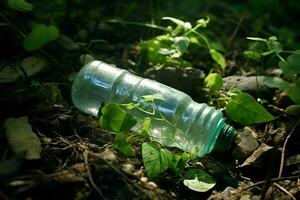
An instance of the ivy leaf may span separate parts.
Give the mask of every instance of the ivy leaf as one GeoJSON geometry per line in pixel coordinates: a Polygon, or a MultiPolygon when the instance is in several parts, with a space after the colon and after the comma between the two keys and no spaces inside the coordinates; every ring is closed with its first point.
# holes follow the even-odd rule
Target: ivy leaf
{"type": "Polygon", "coordinates": [[[217,51],[214,49],[210,49],[209,52],[213,60],[218,63],[221,67],[224,72],[226,65],[225,59],[222,54],[217,51]]]}
{"type": "Polygon", "coordinates": [[[173,157],[171,168],[171,169],[175,174],[179,176],[182,172],[187,164],[191,157],[191,155],[187,153],[184,153],[181,155],[174,154],[173,157]]]}
{"type": "Polygon", "coordinates": [[[27,2],[24,0],[8,0],[7,2],[10,7],[15,10],[22,11],[20,12],[32,11],[33,7],[33,5],[32,4],[27,2]]]}
{"type": "Polygon", "coordinates": [[[287,90],[289,87],[289,83],[285,81],[280,78],[276,77],[264,77],[263,79],[263,83],[267,86],[271,88],[276,88],[284,90],[287,90]]]}
{"type": "Polygon", "coordinates": [[[287,58],[287,62],[285,63],[281,61],[279,63],[279,67],[283,70],[283,74],[286,76],[292,76],[296,74],[300,74],[300,50],[297,50],[287,58]]]}
{"type": "Polygon", "coordinates": [[[172,162],[172,153],[166,149],[162,149],[157,145],[153,143],[143,143],[142,148],[142,156],[144,165],[148,175],[149,179],[153,179],[154,178],[166,170],[171,166],[172,162]]]}
{"type": "Polygon", "coordinates": [[[230,102],[226,105],[226,112],[229,117],[233,120],[246,125],[249,124],[254,124],[258,123],[267,122],[273,120],[274,118],[268,111],[251,96],[249,94],[241,92],[231,98],[230,102]]]}
{"type": "Polygon", "coordinates": [[[115,104],[106,104],[101,110],[102,115],[101,116],[99,122],[101,127],[105,129],[110,131],[119,132],[126,131],[132,128],[137,122],[137,120],[131,115],[123,110],[119,105],[115,104]]]}
{"type": "Polygon", "coordinates": [[[287,91],[288,96],[297,104],[300,104],[300,79],[298,79],[295,83],[291,84],[291,86],[287,91]]]}
{"type": "Polygon", "coordinates": [[[39,139],[36,135],[32,130],[31,126],[28,122],[28,118],[26,115],[25,117],[17,118],[9,118],[4,122],[3,126],[6,131],[6,135],[8,142],[9,145],[12,151],[16,154],[21,154],[25,153],[25,159],[30,160],[34,159],[38,159],[40,158],[41,148],[41,143],[39,139]]]}
{"type": "Polygon", "coordinates": [[[194,191],[201,192],[205,192],[209,190],[214,187],[216,183],[214,179],[214,178],[204,171],[200,169],[191,169],[187,171],[185,175],[185,179],[183,181],[184,185],[188,187],[190,189],[194,191]]]}
{"type": "Polygon", "coordinates": [[[205,79],[204,81],[207,87],[213,90],[217,90],[221,88],[223,85],[223,81],[221,76],[217,73],[210,73],[205,79]]]}
{"type": "Polygon", "coordinates": [[[132,147],[129,142],[126,141],[126,138],[125,138],[123,133],[118,133],[115,138],[114,143],[115,147],[124,155],[127,157],[131,157],[135,156],[135,152],[133,148],[132,147]]]}
{"type": "Polygon", "coordinates": [[[182,36],[178,36],[180,37],[176,37],[174,38],[174,42],[172,46],[173,47],[174,47],[178,53],[178,57],[182,56],[187,50],[189,46],[190,41],[188,37],[182,36]]]}
{"type": "Polygon", "coordinates": [[[30,34],[26,36],[26,37],[23,43],[23,47],[28,51],[32,51],[40,48],[51,41],[55,40],[59,35],[59,31],[57,27],[50,25],[51,26],[47,26],[43,24],[36,24],[32,26],[32,30],[30,34]]]}

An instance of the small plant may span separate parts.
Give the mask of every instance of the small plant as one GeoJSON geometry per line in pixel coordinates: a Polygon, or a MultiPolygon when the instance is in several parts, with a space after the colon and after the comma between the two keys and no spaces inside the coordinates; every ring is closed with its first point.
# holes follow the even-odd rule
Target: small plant
{"type": "Polygon", "coordinates": [[[221,53],[214,49],[208,39],[204,34],[199,31],[199,29],[204,28],[209,24],[209,18],[205,19],[199,19],[193,27],[190,22],[185,22],[173,17],[163,17],[162,20],[167,20],[174,23],[176,26],[175,28],[168,26],[167,28],[163,27],[159,27],[166,32],[166,34],[157,36],[154,38],[141,42],[138,46],[142,54],[146,55],[147,61],[149,63],[153,66],[167,66],[190,67],[191,63],[185,59],[184,60],[184,55],[188,53],[189,49],[193,46],[198,50],[202,46],[201,42],[204,42],[205,46],[208,50],[211,57],[221,68],[224,72],[226,65],[225,58],[221,53]]]}
{"type": "Polygon", "coordinates": [[[282,70],[284,79],[277,77],[265,77],[264,82],[268,87],[281,89],[281,90],[285,91],[295,104],[300,104],[300,76],[299,78],[300,70],[300,50],[292,51],[284,51],[281,43],[277,39],[277,37],[273,36],[267,39],[254,37],[248,37],[249,40],[255,41],[248,50],[244,52],[247,57],[256,61],[260,61],[262,57],[271,56],[272,60],[275,56],[279,60],[278,65],[281,70],[282,70]],[[289,54],[286,59],[281,54],[289,54]]]}
{"type": "MultiPolygon", "coordinates": [[[[152,179],[169,169],[177,176],[181,176],[185,168],[189,165],[189,161],[194,160],[196,156],[185,152],[181,154],[175,153],[162,146],[162,145],[152,141],[151,142],[147,141],[151,136],[151,121],[160,121],[167,126],[173,127],[171,128],[175,130],[164,134],[173,134],[173,139],[175,140],[174,133],[179,130],[164,117],[158,110],[154,101],[158,99],[163,100],[162,95],[148,95],[142,97],[142,103],[116,104],[106,104],[101,110],[102,114],[99,121],[102,128],[116,132],[116,135],[114,143],[114,147],[124,155],[129,157],[132,156],[136,156],[129,141],[135,140],[132,138],[143,136],[142,143],[142,156],[144,165],[149,178],[152,179]],[[145,113],[150,116],[139,122],[129,112],[136,112],[136,111],[145,113]],[[139,134],[126,136],[125,133],[135,126],[139,128],[135,131],[139,134]]],[[[184,177],[183,183],[192,190],[204,192],[212,188],[215,184],[215,180],[203,170],[190,171],[190,169],[184,177]]]]}

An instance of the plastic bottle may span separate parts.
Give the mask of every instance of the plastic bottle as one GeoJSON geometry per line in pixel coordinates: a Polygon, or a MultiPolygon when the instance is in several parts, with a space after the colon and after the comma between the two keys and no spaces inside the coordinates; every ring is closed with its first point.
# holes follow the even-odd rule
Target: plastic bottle
{"type": "Polygon", "coordinates": [[[94,116],[98,116],[99,109],[103,103],[116,103],[120,104],[137,103],[145,109],[151,110],[155,109],[155,114],[151,115],[138,109],[127,110],[136,118],[142,120],[147,117],[151,117],[150,135],[152,139],[165,145],[171,147],[177,147],[185,151],[201,156],[210,152],[215,148],[220,150],[229,148],[235,132],[234,128],[224,122],[223,114],[218,110],[203,103],[200,104],[193,101],[187,94],[165,85],[149,79],[139,77],[128,72],[128,71],[114,67],[100,61],[93,61],[84,66],[77,75],[72,86],[72,99],[75,106],[81,110],[94,116]],[[156,95],[160,95],[165,99],[154,99],[155,107],[153,102],[144,101],[143,97],[147,95],[156,95]],[[164,120],[156,119],[164,117],[164,120]]]}

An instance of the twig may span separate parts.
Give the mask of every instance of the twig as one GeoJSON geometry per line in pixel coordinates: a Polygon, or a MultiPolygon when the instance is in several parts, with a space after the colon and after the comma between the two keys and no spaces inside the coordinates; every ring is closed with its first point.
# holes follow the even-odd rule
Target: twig
{"type": "Polygon", "coordinates": [[[281,152],[281,156],[280,167],[278,177],[279,179],[282,175],[284,165],[285,155],[285,151],[287,143],[292,133],[294,132],[295,128],[297,125],[299,121],[300,120],[298,120],[293,127],[291,131],[287,137],[286,138],[283,146],[281,152]]]}
{"type": "Polygon", "coordinates": [[[240,18],[238,23],[234,31],[230,37],[228,41],[227,48],[226,49],[228,50],[234,38],[239,30],[244,18],[244,16],[243,14],[240,18]]]}
{"type": "Polygon", "coordinates": [[[84,159],[84,161],[88,175],[89,180],[91,185],[97,192],[102,199],[107,199],[103,194],[102,192],[97,186],[93,180],[90,169],[88,163],[88,150],[84,149],[83,155],[84,159]]]}
{"type": "MultiPolygon", "coordinates": [[[[300,178],[300,176],[298,175],[295,176],[283,177],[270,179],[271,182],[274,182],[284,180],[291,180],[300,178]]],[[[241,191],[247,190],[259,185],[263,184],[267,181],[265,180],[261,181],[260,181],[253,184],[244,188],[243,187],[241,191]]]]}
{"type": "Polygon", "coordinates": [[[276,183],[273,183],[274,185],[289,196],[294,200],[296,200],[296,198],[288,191],[283,187],[280,185],[276,183]]]}

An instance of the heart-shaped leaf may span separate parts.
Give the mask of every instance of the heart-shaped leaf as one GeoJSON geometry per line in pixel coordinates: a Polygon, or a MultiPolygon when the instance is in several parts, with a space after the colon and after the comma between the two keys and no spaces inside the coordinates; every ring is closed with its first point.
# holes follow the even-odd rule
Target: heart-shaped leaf
{"type": "Polygon", "coordinates": [[[209,190],[214,187],[216,183],[214,179],[209,174],[204,171],[200,169],[191,169],[187,171],[185,175],[185,179],[183,181],[184,185],[188,187],[190,189],[199,192],[205,192],[209,190]]]}
{"type": "Polygon", "coordinates": [[[33,5],[29,3],[24,0],[8,0],[7,2],[10,7],[15,10],[22,11],[22,12],[31,11],[33,9],[33,5]]]}
{"type": "Polygon", "coordinates": [[[226,65],[226,64],[224,56],[220,53],[214,49],[210,49],[209,52],[213,60],[218,63],[221,67],[224,72],[226,65]]]}
{"type": "Polygon", "coordinates": [[[29,160],[34,159],[38,159],[40,158],[41,148],[41,143],[39,139],[36,135],[32,130],[31,126],[28,122],[28,117],[24,116],[26,117],[16,118],[9,118],[4,122],[3,126],[6,131],[6,136],[11,149],[14,153],[19,154],[25,153],[25,159],[29,160]]]}
{"type": "Polygon", "coordinates": [[[274,118],[268,111],[251,96],[248,94],[242,92],[232,97],[230,101],[227,105],[226,108],[226,112],[229,117],[233,120],[243,124],[252,124],[265,122],[273,120],[274,118]]]}
{"type": "Polygon", "coordinates": [[[115,104],[106,104],[101,110],[102,115],[99,120],[100,125],[101,127],[110,131],[119,132],[126,131],[132,128],[137,122],[137,120],[131,115],[123,110],[119,105],[115,104]]]}
{"type": "Polygon", "coordinates": [[[57,27],[50,25],[51,26],[47,26],[43,24],[36,24],[32,26],[32,30],[30,34],[26,36],[26,37],[23,43],[23,47],[28,51],[32,51],[38,49],[42,47],[49,42],[55,40],[59,35],[59,31],[57,27]]]}
{"type": "Polygon", "coordinates": [[[169,168],[172,164],[172,153],[166,149],[162,149],[157,145],[153,143],[143,143],[142,148],[142,152],[143,162],[148,175],[149,179],[155,178],[155,177],[169,168]]]}
{"type": "Polygon", "coordinates": [[[210,73],[205,79],[204,81],[207,87],[213,90],[217,90],[221,88],[223,85],[223,81],[221,75],[220,75],[217,73],[210,73]]]}

